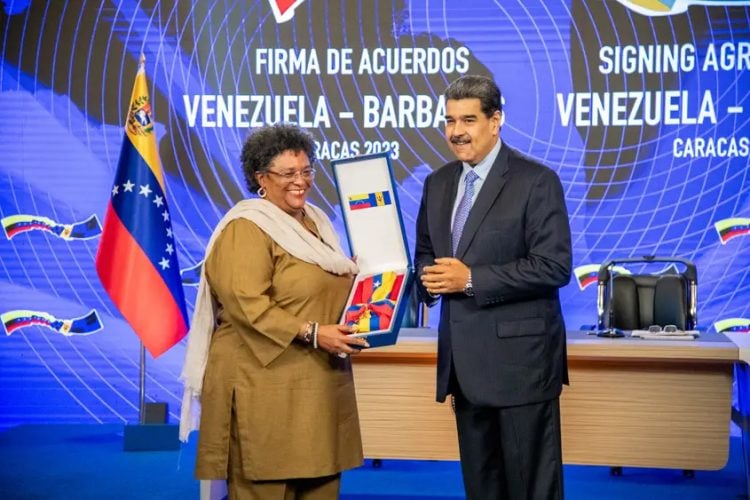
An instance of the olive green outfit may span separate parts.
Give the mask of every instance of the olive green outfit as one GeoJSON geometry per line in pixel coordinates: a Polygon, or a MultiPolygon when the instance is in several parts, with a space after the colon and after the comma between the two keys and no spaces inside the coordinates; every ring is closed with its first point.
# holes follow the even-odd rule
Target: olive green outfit
{"type": "MultiPolygon", "coordinates": [[[[319,484],[325,483],[327,475],[337,482],[340,471],[362,465],[363,455],[350,360],[336,357],[295,340],[301,325],[307,320],[327,324],[338,323],[353,277],[333,274],[290,255],[249,219],[239,218],[230,222],[218,237],[204,265],[206,277],[218,307],[215,330],[211,340],[201,396],[202,412],[195,474],[198,479],[228,479],[231,493],[233,481],[246,483],[320,477],[319,484]]],[[[309,218],[303,221],[313,233],[317,230],[309,218]]]]}

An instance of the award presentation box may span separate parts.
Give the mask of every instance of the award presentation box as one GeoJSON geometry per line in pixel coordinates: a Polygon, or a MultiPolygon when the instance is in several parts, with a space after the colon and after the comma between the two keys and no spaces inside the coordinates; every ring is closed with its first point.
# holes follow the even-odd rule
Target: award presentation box
{"type": "Polygon", "coordinates": [[[408,302],[414,274],[398,200],[389,152],[331,161],[351,253],[356,257],[360,272],[355,279],[340,322],[358,326],[358,332],[354,335],[366,337],[371,347],[391,345],[396,343],[402,318],[409,306],[408,302]]]}

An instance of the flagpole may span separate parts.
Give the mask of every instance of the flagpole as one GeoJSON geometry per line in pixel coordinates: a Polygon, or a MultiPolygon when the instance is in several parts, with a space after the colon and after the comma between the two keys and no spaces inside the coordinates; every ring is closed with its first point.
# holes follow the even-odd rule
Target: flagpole
{"type": "MultiPolygon", "coordinates": [[[[146,367],[146,352],[144,343],[140,341],[140,358],[139,391],[139,424],[146,424],[145,397],[146,367]]],[[[139,71],[144,71],[145,67],[145,55],[142,51],[139,58],[139,71]]]]}
{"type": "Polygon", "coordinates": [[[146,351],[145,346],[141,341],[140,346],[140,372],[139,395],[139,424],[145,424],[145,392],[146,370],[146,351]]]}

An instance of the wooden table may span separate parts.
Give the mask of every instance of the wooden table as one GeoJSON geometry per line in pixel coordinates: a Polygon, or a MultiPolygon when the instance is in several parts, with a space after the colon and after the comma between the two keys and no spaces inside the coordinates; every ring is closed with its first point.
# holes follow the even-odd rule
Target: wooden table
{"type": "MultiPolygon", "coordinates": [[[[733,374],[732,367],[738,360],[738,347],[722,334],[705,333],[699,341],[675,341],[598,338],[574,331],[568,333],[568,351],[571,385],[564,388],[561,401],[563,452],[564,462],[570,464],[655,467],[701,470],[720,470],[727,462],[733,374]]],[[[421,329],[402,329],[397,345],[365,351],[354,357],[354,372],[366,458],[458,459],[457,439],[451,405],[435,403],[436,338],[433,331],[421,329]]]]}

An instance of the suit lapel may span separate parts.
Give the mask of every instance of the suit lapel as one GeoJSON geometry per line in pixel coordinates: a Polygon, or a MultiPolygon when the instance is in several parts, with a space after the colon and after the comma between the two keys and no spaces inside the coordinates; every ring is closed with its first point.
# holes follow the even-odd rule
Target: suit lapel
{"type": "Polygon", "coordinates": [[[461,260],[476,233],[481,223],[494,203],[501,191],[506,181],[505,174],[508,169],[508,165],[509,147],[503,143],[497,157],[484,182],[473,206],[472,207],[462,233],[455,257],[461,260]]]}
{"type": "Polygon", "coordinates": [[[440,205],[436,211],[439,215],[437,220],[436,227],[441,229],[433,234],[448,235],[433,243],[436,257],[446,257],[452,255],[451,236],[451,222],[452,212],[457,192],[458,181],[461,174],[461,162],[454,162],[443,168],[451,168],[452,172],[447,177],[447,181],[444,185],[442,195],[436,200],[440,205]],[[447,232],[442,228],[448,228],[447,232]]]}

